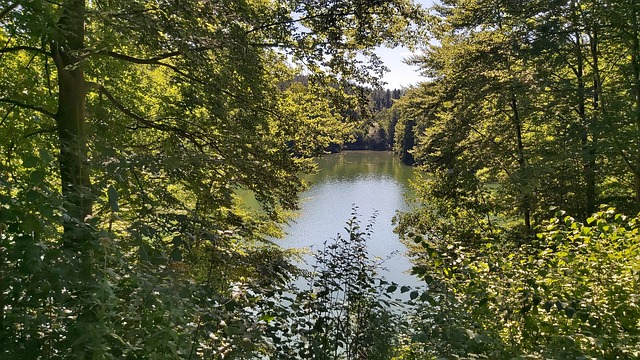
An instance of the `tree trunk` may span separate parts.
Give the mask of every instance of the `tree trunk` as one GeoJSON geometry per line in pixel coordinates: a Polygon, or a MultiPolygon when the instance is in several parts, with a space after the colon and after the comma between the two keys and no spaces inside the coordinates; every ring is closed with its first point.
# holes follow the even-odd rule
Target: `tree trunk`
{"type": "MultiPolygon", "coordinates": [[[[517,101],[515,93],[512,92],[511,97],[511,103],[510,103],[513,114],[513,121],[516,132],[518,162],[521,170],[525,172],[526,166],[526,160],[524,155],[524,151],[522,137],[522,126],[517,105],[517,101]]],[[[526,226],[527,230],[531,230],[531,197],[528,191],[525,191],[523,195],[522,204],[523,213],[525,226],[526,226]]]]}
{"type": "Polygon", "coordinates": [[[599,30],[597,24],[593,24],[593,32],[590,38],[590,46],[592,62],[593,80],[593,94],[592,98],[593,112],[590,124],[587,126],[592,138],[588,150],[587,157],[589,173],[587,174],[587,178],[591,183],[587,182],[588,190],[587,196],[592,198],[592,206],[587,200],[587,216],[595,211],[596,203],[596,161],[598,142],[598,136],[597,131],[599,119],[602,117],[604,111],[601,99],[602,95],[602,88],[600,71],[598,50],[599,46],[599,30]]]}
{"type": "Polygon", "coordinates": [[[91,213],[93,200],[90,190],[90,181],[87,163],[87,146],[85,116],[85,102],[86,88],[80,55],[84,48],[84,27],[85,5],[84,0],[70,0],[63,5],[64,9],[58,25],[59,29],[57,41],[52,42],[52,51],[58,74],[58,107],[55,117],[58,133],[60,151],[59,160],[62,188],[62,192],[68,217],[64,221],[64,242],[68,245],[83,243],[84,238],[83,223],[91,213]]]}
{"type": "Polygon", "coordinates": [[[584,75],[584,59],[582,51],[582,40],[580,32],[575,32],[575,47],[577,67],[576,76],[577,78],[578,114],[582,130],[581,139],[583,170],[584,183],[585,187],[585,217],[591,215],[595,210],[596,201],[595,180],[595,150],[591,141],[590,137],[592,130],[590,122],[586,114],[586,99],[584,75]]]}
{"type": "Polygon", "coordinates": [[[95,359],[101,356],[100,352],[103,348],[104,325],[98,314],[95,304],[100,302],[99,295],[95,293],[96,272],[95,250],[90,229],[86,224],[87,217],[92,214],[93,196],[91,186],[88,161],[86,118],[85,110],[87,85],[84,78],[82,54],[86,51],[84,46],[85,0],[67,0],[61,4],[63,10],[57,28],[58,32],[51,44],[51,51],[56,65],[58,77],[58,107],[55,116],[58,133],[60,154],[59,161],[63,199],[66,216],[63,221],[64,230],[63,245],[74,252],[67,260],[75,262],[78,269],[74,279],[64,279],[75,284],[69,291],[82,300],[81,307],[77,309],[75,322],[67,329],[66,336],[73,351],[82,358],[95,359]]]}
{"type": "MultiPolygon", "coordinates": [[[[634,82],[633,87],[633,91],[635,99],[634,113],[636,129],[637,133],[640,134],[640,36],[638,28],[638,16],[637,11],[635,8],[632,12],[632,25],[633,29],[632,34],[632,60],[633,78],[634,82]]],[[[640,212],[640,140],[636,139],[635,169],[633,169],[635,193],[636,197],[635,201],[636,211],[640,212]]]]}

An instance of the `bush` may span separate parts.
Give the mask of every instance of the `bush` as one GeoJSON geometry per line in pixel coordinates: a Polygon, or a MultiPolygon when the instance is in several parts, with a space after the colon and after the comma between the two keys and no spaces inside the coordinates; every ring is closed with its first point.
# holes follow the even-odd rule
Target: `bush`
{"type": "Polygon", "coordinates": [[[462,240],[433,242],[422,237],[415,238],[422,250],[418,251],[416,270],[430,285],[429,298],[414,316],[420,318],[422,342],[436,356],[506,358],[522,357],[554,359],[582,358],[617,359],[637,359],[640,355],[640,248],[640,219],[626,217],[609,208],[604,208],[583,223],[561,213],[543,225],[534,239],[510,237],[506,232],[486,233],[482,243],[469,244],[462,240]]]}

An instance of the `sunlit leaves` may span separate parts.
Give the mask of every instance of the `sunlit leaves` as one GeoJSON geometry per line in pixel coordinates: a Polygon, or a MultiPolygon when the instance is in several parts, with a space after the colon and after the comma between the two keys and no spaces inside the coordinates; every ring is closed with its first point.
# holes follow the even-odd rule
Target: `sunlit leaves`
{"type": "Polygon", "coordinates": [[[421,17],[418,7],[404,0],[379,2],[251,1],[98,1],[0,1],[0,153],[0,251],[3,265],[0,271],[0,357],[25,358],[27,349],[42,349],[42,357],[145,358],[243,357],[266,352],[268,344],[260,341],[265,325],[274,321],[273,307],[257,316],[262,291],[267,292],[288,281],[293,270],[287,253],[265,240],[297,205],[297,195],[303,188],[299,174],[310,169],[306,158],[320,153],[328,144],[340,141],[347,129],[342,122],[343,109],[355,110],[344,90],[379,77],[382,66],[372,53],[376,45],[410,40],[421,17]],[[236,205],[238,192],[253,192],[263,211],[251,214],[236,205]],[[300,71],[310,72],[316,84],[289,86],[292,76],[300,71]],[[61,189],[61,174],[82,181],[61,189]],[[73,157],[74,169],[64,164],[73,157]]]}
{"type": "MultiPolygon", "coordinates": [[[[469,247],[454,243],[449,245],[433,243],[429,246],[434,254],[418,256],[419,273],[432,279],[430,288],[445,291],[442,299],[435,303],[461,327],[481,327],[489,337],[482,340],[485,345],[475,350],[487,354],[497,350],[500,355],[571,356],[607,357],[616,354],[629,359],[636,357],[639,333],[630,325],[639,322],[637,276],[639,241],[637,218],[627,218],[612,209],[603,208],[584,224],[561,214],[545,224],[538,234],[538,240],[523,243],[506,235],[490,235],[483,241],[493,246],[469,247]],[[570,344],[563,341],[568,337],[575,339],[570,344]]],[[[449,325],[440,322],[433,313],[430,318],[444,334],[449,325]]]]}

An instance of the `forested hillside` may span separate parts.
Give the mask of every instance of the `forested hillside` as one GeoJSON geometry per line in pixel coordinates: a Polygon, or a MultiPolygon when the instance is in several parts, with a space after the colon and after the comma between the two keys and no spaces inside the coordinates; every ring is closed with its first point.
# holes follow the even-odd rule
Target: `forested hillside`
{"type": "Polygon", "coordinates": [[[398,119],[398,112],[391,109],[394,103],[402,96],[405,91],[404,89],[384,89],[377,88],[373,89],[364,89],[367,99],[367,105],[363,112],[356,114],[354,127],[349,133],[344,144],[341,144],[341,148],[347,150],[389,150],[393,149],[395,138],[395,129],[398,119]]]}

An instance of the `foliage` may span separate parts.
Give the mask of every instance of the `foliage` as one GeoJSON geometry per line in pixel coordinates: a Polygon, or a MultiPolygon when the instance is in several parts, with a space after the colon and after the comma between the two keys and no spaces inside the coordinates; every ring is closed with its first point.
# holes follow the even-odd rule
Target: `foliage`
{"type": "Polygon", "coordinates": [[[427,27],[433,39],[413,60],[431,80],[412,89],[393,106],[399,111],[395,149],[405,162],[415,162],[421,174],[415,184],[418,208],[400,216],[397,230],[413,247],[417,271],[429,284],[429,299],[413,318],[416,343],[409,346],[409,356],[423,345],[431,355],[456,358],[638,358],[637,303],[638,235],[637,218],[626,218],[623,214],[637,214],[640,205],[638,136],[640,113],[640,33],[637,1],[514,1],[452,0],[433,6],[427,27]],[[617,206],[619,212],[606,208],[596,212],[602,202],[617,206]],[[547,221],[558,208],[567,212],[547,221]]]}
{"type": "Polygon", "coordinates": [[[602,202],[613,204],[625,212],[638,211],[636,176],[638,150],[637,93],[635,78],[638,55],[624,55],[638,43],[637,4],[630,2],[587,1],[527,2],[527,6],[507,1],[488,2],[478,1],[446,1],[432,9],[428,30],[434,40],[413,60],[431,80],[411,90],[397,105],[401,114],[396,135],[396,151],[409,162],[414,161],[431,174],[448,172],[450,176],[439,176],[448,182],[444,187],[474,191],[478,183],[493,189],[484,199],[489,214],[510,221],[518,219],[527,230],[551,215],[549,206],[556,206],[583,220],[602,202]]]}
{"type": "Polygon", "coordinates": [[[483,232],[481,242],[474,244],[457,237],[415,236],[416,271],[429,285],[429,299],[415,316],[419,317],[425,346],[437,356],[508,358],[520,357],[565,359],[572,358],[634,359],[640,355],[638,326],[640,322],[638,277],[639,253],[639,218],[628,218],[612,209],[604,207],[584,224],[562,213],[542,226],[534,240],[526,240],[504,231],[483,232]]]}
{"type": "Polygon", "coordinates": [[[343,136],[342,107],[351,102],[347,90],[357,83],[375,82],[383,68],[371,51],[381,43],[395,44],[417,32],[411,25],[421,21],[421,8],[407,1],[366,2],[268,1],[100,1],[66,0],[60,2],[0,0],[0,229],[0,357],[10,359],[33,358],[147,358],[246,357],[268,353],[269,343],[262,335],[267,323],[255,315],[263,294],[283,286],[296,271],[290,264],[290,254],[266,240],[297,206],[297,195],[303,188],[299,173],[311,170],[307,157],[319,154],[327,143],[343,136]],[[238,192],[252,192],[262,210],[249,212],[238,206],[238,192]],[[309,87],[282,86],[298,72],[308,72],[314,77],[309,87]],[[256,294],[235,299],[236,288],[245,286],[256,294]]]}
{"type": "Polygon", "coordinates": [[[394,346],[393,342],[396,336],[395,318],[389,303],[385,298],[389,298],[387,283],[377,273],[380,266],[367,253],[366,243],[372,232],[373,220],[362,230],[354,212],[353,217],[347,224],[348,239],[338,235],[334,243],[326,244],[324,249],[315,254],[316,263],[313,267],[312,274],[309,284],[312,290],[308,302],[304,305],[310,312],[315,323],[315,330],[310,338],[311,347],[316,355],[312,358],[382,359],[390,358],[394,346]]]}

